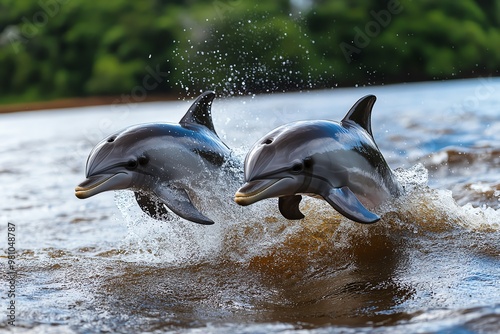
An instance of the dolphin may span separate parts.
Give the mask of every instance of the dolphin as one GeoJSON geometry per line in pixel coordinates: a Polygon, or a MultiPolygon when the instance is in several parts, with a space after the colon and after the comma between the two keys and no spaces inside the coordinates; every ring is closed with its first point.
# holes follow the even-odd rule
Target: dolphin
{"type": "Polygon", "coordinates": [[[192,198],[200,195],[192,192],[193,187],[207,179],[217,177],[217,173],[232,159],[232,152],[221,140],[216,133],[211,116],[211,105],[216,93],[207,90],[198,97],[178,124],[164,123],[151,123],[132,126],[111,135],[104,139],[93,148],[86,163],[86,179],[75,188],[76,197],[84,199],[106,191],[124,189],[130,189],[134,191],[137,202],[143,211],[155,219],[165,219],[168,214],[167,208],[184,219],[201,224],[209,225],[215,223],[199,211],[193,203],[192,198]]]}
{"type": "Polygon", "coordinates": [[[279,210],[286,219],[301,219],[305,216],[298,209],[303,194],[322,198],[341,214],[354,221],[361,223],[373,223],[379,220],[380,216],[368,210],[376,207],[389,198],[402,195],[402,189],[374,141],[371,124],[371,112],[377,97],[368,94],[356,102],[340,122],[321,120],[299,121],[281,126],[270,132],[253,145],[245,159],[244,166],[245,184],[236,192],[234,200],[239,204],[245,206],[267,198],[279,197],[279,210]]]}

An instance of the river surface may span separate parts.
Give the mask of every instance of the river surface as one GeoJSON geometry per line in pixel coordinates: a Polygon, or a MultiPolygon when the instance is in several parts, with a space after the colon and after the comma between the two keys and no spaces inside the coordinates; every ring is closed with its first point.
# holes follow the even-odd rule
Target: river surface
{"type": "Polygon", "coordinates": [[[85,162],[92,147],[108,134],[133,124],[149,122],[178,122],[192,101],[162,102],[15,113],[0,115],[0,205],[1,265],[0,331],[22,333],[167,333],[452,333],[499,333],[500,325],[500,79],[484,78],[456,81],[379,86],[215,99],[212,109],[217,134],[243,159],[250,146],[268,131],[290,121],[308,119],[340,120],[359,97],[374,93],[378,98],[373,111],[372,128],[379,147],[406,190],[406,195],[376,209],[382,219],[374,225],[360,225],[342,217],[324,202],[308,197],[301,208],[307,218],[290,222],[279,215],[275,198],[242,208],[230,202],[239,183],[228,183],[229,193],[218,193],[207,187],[205,198],[216,197],[227,201],[227,206],[206,208],[215,225],[203,226],[178,219],[159,223],[141,213],[129,191],[103,193],[82,201],[74,196],[74,187],[85,179],[85,162]],[[8,224],[15,229],[15,264],[8,268],[8,224]],[[15,301],[15,328],[7,323],[8,304],[15,301]],[[10,271],[15,270],[14,297],[8,297],[10,271]]]}

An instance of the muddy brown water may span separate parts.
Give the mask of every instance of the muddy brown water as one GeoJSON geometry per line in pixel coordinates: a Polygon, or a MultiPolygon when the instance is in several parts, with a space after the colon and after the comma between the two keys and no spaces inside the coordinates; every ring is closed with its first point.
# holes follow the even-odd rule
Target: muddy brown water
{"type": "MultiPolygon", "coordinates": [[[[143,216],[128,191],[101,194],[86,200],[77,200],[73,188],[84,179],[85,160],[92,147],[107,134],[133,124],[157,121],[178,122],[191,101],[145,103],[137,105],[114,105],[18,113],[0,115],[0,182],[2,186],[0,219],[2,284],[0,328],[3,332],[34,333],[170,332],[181,333],[394,333],[423,332],[497,333],[500,325],[500,80],[469,80],[216,99],[212,109],[216,129],[225,142],[242,157],[255,140],[276,126],[298,119],[341,119],[352,103],[365,94],[378,95],[373,114],[373,131],[378,145],[407,190],[407,194],[377,209],[383,220],[366,227],[343,218],[323,202],[310,198],[303,202],[304,221],[288,221],[279,215],[276,200],[267,200],[245,208],[231,204],[232,193],[207,190],[204,205],[217,224],[204,227],[178,219],[162,223],[143,216]],[[7,236],[9,223],[15,227],[15,298],[8,297],[10,273],[7,236]],[[15,327],[9,325],[7,305],[15,300],[15,327]],[[210,197],[217,197],[226,205],[210,207],[210,197]]],[[[224,187],[236,190],[240,184],[228,182],[224,187]]]]}

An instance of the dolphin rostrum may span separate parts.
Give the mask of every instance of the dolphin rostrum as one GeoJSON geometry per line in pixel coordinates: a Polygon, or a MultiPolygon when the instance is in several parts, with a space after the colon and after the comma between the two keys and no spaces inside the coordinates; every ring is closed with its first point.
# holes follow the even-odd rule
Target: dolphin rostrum
{"type": "Polygon", "coordinates": [[[216,93],[208,91],[198,97],[178,124],[164,123],[151,123],[132,126],[109,136],[96,145],[89,155],[86,166],[86,180],[76,187],[75,194],[80,199],[88,198],[104,191],[124,189],[130,189],[134,191],[137,202],[144,212],[156,219],[163,219],[168,213],[166,207],[184,219],[201,224],[212,225],[213,221],[198,210],[193,203],[192,198],[200,195],[193,192],[192,187],[216,176],[225,163],[231,159],[231,151],[221,140],[216,133],[211,116],[211,105],[216,93]]]}
{"type": "Polygon", "coordinates": [[[374,208],[389,198],[399,196],[403,191],[374,141],[371,125],[371,111],[377,97],[369,94],[356,102],[341,122],[318,120],[293,122],[277,128],[266,135],[255,144],[246,157],[244,167],[245,184],[234,194],[236,203],[245,206],[267,198],[279,197],[279,210],[286,219],[301,219],[305,216],[299,211],[299,204],[302,198],[300,194],[320,196],[345,217],[361,223],[373,223],[379,220],[379,216],[371,212],[368,208],[374,208]]]}

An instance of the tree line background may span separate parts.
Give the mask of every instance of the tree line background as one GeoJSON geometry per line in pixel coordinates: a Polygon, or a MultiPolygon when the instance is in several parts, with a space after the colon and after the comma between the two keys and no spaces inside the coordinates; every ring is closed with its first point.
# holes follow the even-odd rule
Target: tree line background
{"type": "Polygon", "coordinates": [[[384,1],[374,0],[333,1],[329,0],[260,0],[256,1],[234,0],[111,0],[94,2],[85,0],[3,0],[0,4],[0,103],[22,102],[74,97],[127,94],[139,101],[149,94],[197,94],[199,90],[212,89],[225,94],[241,94],[360,85],[375,85],[388,83],[498,75],[500,66],[500,0],[399,0],[384,1]]]}

